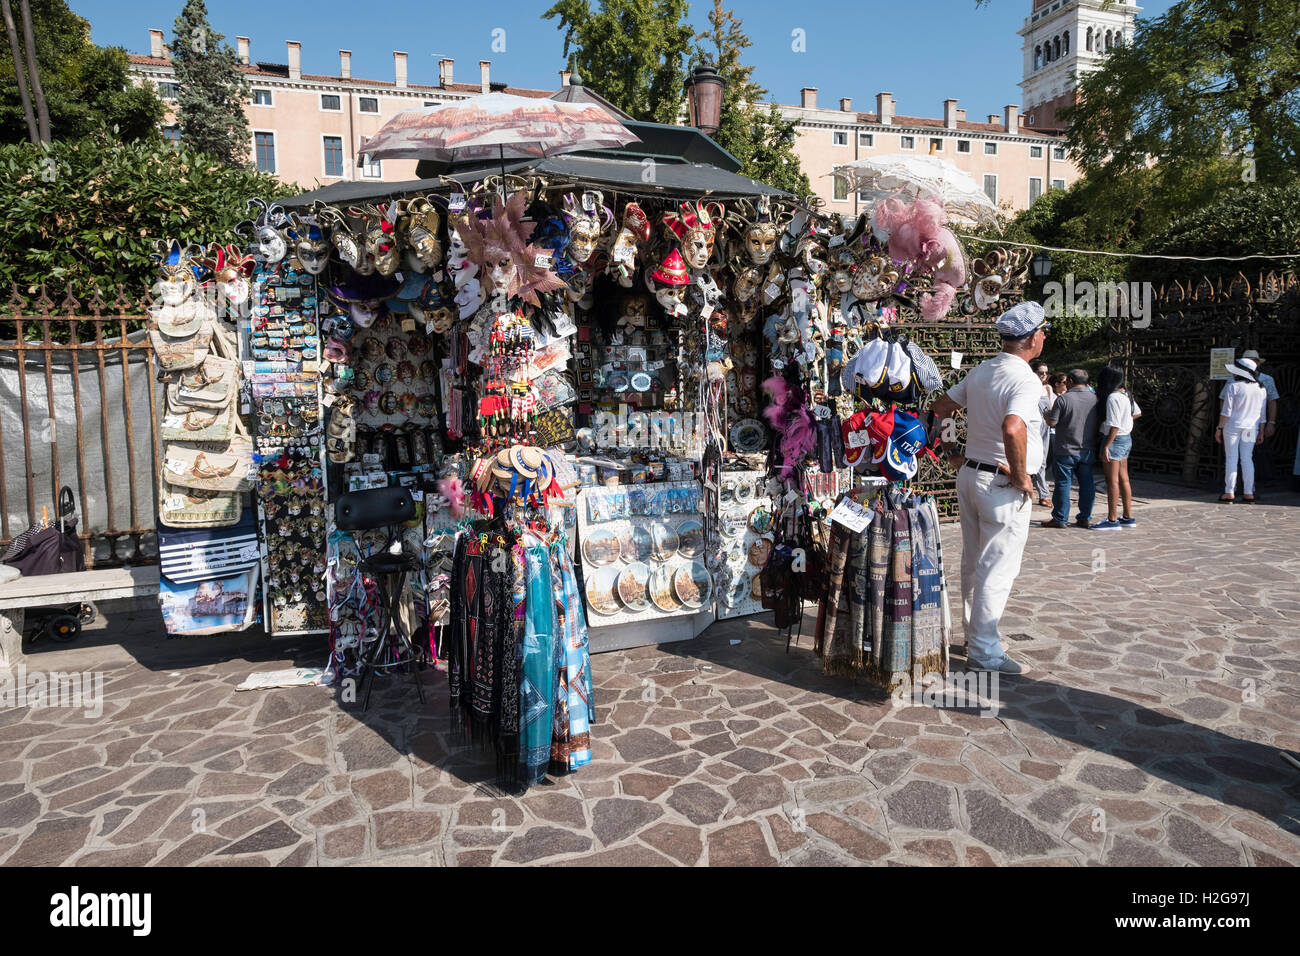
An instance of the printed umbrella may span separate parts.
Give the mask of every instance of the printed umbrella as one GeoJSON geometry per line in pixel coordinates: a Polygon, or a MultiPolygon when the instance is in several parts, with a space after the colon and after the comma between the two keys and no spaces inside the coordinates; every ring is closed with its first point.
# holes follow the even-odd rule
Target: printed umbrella
{"type": "Polygon", "coordinates": [[[941,202],[950,217],[980,224],[990,224],[996,219],[997,207],[971,175],[936,157],[895,154],[863,159],[835,167],[832,174],[846,181],[850,189],[869,193],[871,202],[902,192],[911,198],[923,196],[941,202]]]}
{"type": "Polygon", "coordinates": [[[449,162],[500,159],[504,167],[504,160],[538,158],[582,150],[613,148],[640,140],[598,104],[562,102],[546,98],[532,98],[493,92],[454,102],[400,112],[360,146],[359,153],[375,160],[391,158],[439,160],[449,162]]]}

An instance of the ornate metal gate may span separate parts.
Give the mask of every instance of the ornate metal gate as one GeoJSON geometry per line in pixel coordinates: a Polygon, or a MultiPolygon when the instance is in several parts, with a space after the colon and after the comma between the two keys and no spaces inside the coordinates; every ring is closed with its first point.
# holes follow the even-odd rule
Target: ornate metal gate
{"type": "Polygon", "coordinates": [[[1277,432],[1264,448],[1276,474],[1289,475],[1294,461],[1300,417],[1300,278],[1267,272],[1250,281],[1242,274],[1227,284],[1204,279],[1194,285],[1175,284],[1155,291],[1149,327],[1135,328],[1129,319],[1113,319],[1110,325],[1111,359],[1125,368],[1130,391],[1144,412],[1135,424],[1131,471],[1187,485],[1210,485],[1222,480],[1222,451],[1213,439],[1221,383],[1209,380],[1210,348],[1233,348],[1237,357],[1246,349],[1257,349],[1266,362],[1263,370],[1274,377],[1280,393],[1277,432]]]}

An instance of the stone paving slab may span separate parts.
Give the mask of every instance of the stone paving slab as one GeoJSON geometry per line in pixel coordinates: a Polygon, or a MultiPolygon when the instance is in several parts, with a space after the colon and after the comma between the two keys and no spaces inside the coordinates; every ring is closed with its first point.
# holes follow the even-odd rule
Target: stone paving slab
{"type": "MultiPolygon", "coordinates": [[[[272,642],[247,635],[167,641],[148,612],[87,631],[85,645],[30,655],[28,670],[99,669],[105,678],[103,715],[51,708],[0,710],[0,864],[15,865],[748,865],[1295,865],[1300,862],[1300,773],[1279,759],[1279,749],[1300,750],[1300,498],[1278,497],[1252,507],[1211,505],[1147,486],[1134,531],[1033,530],[1006,622],[1012,652],[1036,667],[1030,676],[1002,679],[997,716],[893,700],[871,687],[823,675],[810,649],[811,615],[800,643],[789,650],[766,616],[719,623],[695,641],[602,654],[594,662],[599,722],[593,729],[593,765],[516,797],[495,789],[491,757],[452,746],[443,674],[423,674],[428,705],[421,710],[408,677],[379,682],[368,715],[340,705],[325,687],[237,693],[233,688],[251,672],[320,662],[319,645],[305,638],[272,642]]],[[[944,528],[956,592],[959,533],[944,528]]]]}

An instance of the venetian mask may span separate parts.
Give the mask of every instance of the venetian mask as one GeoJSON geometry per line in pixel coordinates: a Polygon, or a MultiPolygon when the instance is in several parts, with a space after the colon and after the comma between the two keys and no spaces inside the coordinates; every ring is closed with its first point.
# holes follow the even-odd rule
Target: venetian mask
{"type": "Polygon", "coordinates": [[[260,207],[260,212],[255,220],[244,220],[235,226],[234,231],[239,236],[251,236],[251,246],[259,262],[269,266],[276,264],[284,258],[287,252],[287,242],[281,231],[288,223],[284,208],[277,203],[269,203],[259,198],[247,200],[246,209],[253,206],[260,207]]]}
{"type": "Polygon", "coordinates": [[[688,267],[697,271],[706,268],[711,257],[716,235],[716,225],[722,221],[724,210],[720,203],[681,203],[679,212],[664,213],[663,221],[670,233],[680,241],[681,254],[688,267]]]}
{"type": "Polygon", "coordinates": [[[292,253],[304,270],[311,274],[316,275],[323,273],[328,263],[330,246],[323,232],[313,216],[301,219],[294,214],[290,214],[290,224],[284,232],[292,243],[292,253]]]}
{"type": "Polygon", "coordinates": [[[401,262],[400,254],[392,221],[387,217],[385,207],[366,206],[364,210],[366,224],[365,233],[365,249],[373,264],[373,271],[384,276],[391,276],[397,272],[401,262]]]}
{"type": "Polygon", "coordinates": [[[752,223],[745,231],[744,236],[745,250],[751,262],[756,265],[767,265],[775,251],[778,233],[776,225],[770,222],[764,223],[752,223]]]}
{"type": "Polygon", "coordinates": [[[508,253],[498,256],[492,256],[490,263],[489,276],[493,294],[507,296],[515,279],[516,267],[512,257],[508,253]]]}
{"type": "Polygon", "coordinates": [[[406,242],[408,263],[414,271],[436,270],[443,262],[443,249],[438,237],[441,215],[437,208],[424,197],[399,203],[399,223],[406,242]]]}
{"type": "Polygon", "coordinates": [[[153,291],[163,306],[177,307],[192,297],[197,288],[198,273],[201,263],[195,257],[202,251],[199,245],[181,247],[178,241],[172,239],[170,244],[163,240],[155,242],[156,253],[151,256],[158,268],[160,275],[153,291]]]}
{"type": "Polygon", "coordinates": [[[590,189],[582,194],[581,206],[575,203],[573,194],[565,195],[563,204],[565,216],[569,221],[570,240],[568,250],[569,257],[577,264],[584,265],[589,263],[613,222],[613,212],[603,204],[603,193],[590,189]]]}
{"type": "Polygon", "coordinates": [[[857,299],[865,301],[874,301],[890,293],[897,285],[901,277],[898,268],[887,256],[875,254],[866,258],[859,266],[853,278],[851,289],[852,293],[857,299]]]}
{"type": "Polygon", "coordinates": [[[685,311],[685,304],[686,286],[660,286],[655,293],[656,300],[670,315],[685,311]]]}
{"type": "Polygon", "coordinates": [[[212,272],[218,294],[225,301],[226,307],[239,314],[247,303],[250,295],[250,284],[249,279],[255,267],[253,257],[243,253],[234,245],[222,246],[217,243],[209,247],[208,256],[202,263],[212,272]]]}
{"type": "Polygon", "coordinates": [[[633,294],[623,296],[621,302],[620,324],[625,324],[633,328],[645,328],[649,314],[649,299],[643,295],[633,294]]]}

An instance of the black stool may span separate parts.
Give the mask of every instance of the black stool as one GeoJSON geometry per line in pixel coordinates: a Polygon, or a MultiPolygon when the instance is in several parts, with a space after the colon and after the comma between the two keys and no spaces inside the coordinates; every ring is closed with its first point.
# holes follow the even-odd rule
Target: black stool
{"type": "Polygon", "coordinates": [[[375,673],[411,665],[421,705],[425,702],[417,665],[425,658],[401,624],[397,606],[407,575],[420,567],[420,559],[403,551],[398,526],[416,518],[416,508],[410,492],[406,487],[385,487],[343,494],[336,502],[335,523],[340,530],[351,532],[388,527],[388,539],[383,549],[361,560],[359,569],[375,578],[382,614],[382,630],[369,653],[362,653],[360,664],[361,681],[367,682],[362,711],[367,709],[375,673]],[[397,637],[399,659],[388,663],[380,662],[394,632],[397,637]]]}

